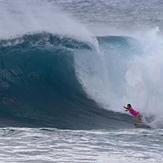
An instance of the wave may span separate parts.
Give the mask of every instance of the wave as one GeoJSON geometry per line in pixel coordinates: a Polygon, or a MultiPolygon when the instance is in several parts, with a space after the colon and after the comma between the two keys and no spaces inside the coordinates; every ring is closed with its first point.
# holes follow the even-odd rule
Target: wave
{"type": "Polygon", "coordinates": [[[94,36],[85,26],[71,16],[58,9],[54,1],[44,0],[36,0],[16,1],[2,0],[0,3],[0,9],[1,17],[0,22],[1,26],[0,33],[0,115],[1,125],[28,126],[50,126],[60,128],[79,128],[83,129],[94,128],[119,128],[132,126],[133,122],[132,118],[123,114],[122,106],[127,103],[132,103],[146,118],[151,120],[155,127],[162,127],[162,109],[163,105],[162,100],[163,95],[162,86],[162,74],[163,70],[162,55],[162,48],[163,40],[159,33],[159,27],[148,31],[133,31],[128,33],[115,30],[112,36],[97,37],[98,30],[107,35],[100,26],[93,25],[96,31],[94,36]],[[118,33],[123,35],[116,36],[118,33]],[[157,106],[157,110],[153,109],[157,106]]]}
{"type": "Polygon", "coordinates": [[[104,128],[113,128],[131,125],[125,121],[133,121],[129,117],[116,113],[102,109],[99,105],[88,96],[78,78],[75,68],[74,57],[76,53],[83,50],[92,52],[92,48],[86,43],[77,41],[71,38],[45,33],[40,33],[25,35],[22,37],[9,40],[0,40],[0,106],[1,126],[32,126],[64,128],[77,129],[104,128]]]}

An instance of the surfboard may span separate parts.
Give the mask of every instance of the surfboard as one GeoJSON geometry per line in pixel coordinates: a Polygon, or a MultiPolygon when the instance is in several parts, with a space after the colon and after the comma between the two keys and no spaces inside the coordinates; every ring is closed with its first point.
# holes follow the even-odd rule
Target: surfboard
{"type": "Polygon", "coordinates": [[[150,129],[152,128],[148,125],[143,123],[139,124],[141,123],[136,123],[134,124],[136,128],[142,128],[146,129],[150,129]]]}

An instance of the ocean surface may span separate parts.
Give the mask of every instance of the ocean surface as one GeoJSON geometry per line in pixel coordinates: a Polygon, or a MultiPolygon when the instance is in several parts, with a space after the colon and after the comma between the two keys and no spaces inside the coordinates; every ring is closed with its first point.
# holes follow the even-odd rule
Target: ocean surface
{"type": "Polygon", "coordinates": [[[82,163],[94,162],[101,163],[163,163],[163,100],[163,91],[162,87],[163,79],[163,37],[162,33],[163,19],[163,4],[161,0],[85,0],[0,0],[0,162],[39,162],[59,162],[63,163],[67,162],[82,163]],[[152,129],[141,129],[134,126],[135,120],[123,110],[123,106],[130,102],[143,116],[144,122],[149,125],[152,129]]]}

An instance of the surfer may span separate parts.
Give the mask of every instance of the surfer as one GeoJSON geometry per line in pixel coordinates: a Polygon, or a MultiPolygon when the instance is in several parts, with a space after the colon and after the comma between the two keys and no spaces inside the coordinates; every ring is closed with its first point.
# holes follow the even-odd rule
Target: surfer
{"type": "Polygon", "coordinates": [[[127,108],[126,106],[123,107],[127,110],[124,111],[128,111],[132,116],[136,118],[137,123],[142,123],[142,118],[141,114],[132,108],[131,104],[127,104],[127,108]]]}

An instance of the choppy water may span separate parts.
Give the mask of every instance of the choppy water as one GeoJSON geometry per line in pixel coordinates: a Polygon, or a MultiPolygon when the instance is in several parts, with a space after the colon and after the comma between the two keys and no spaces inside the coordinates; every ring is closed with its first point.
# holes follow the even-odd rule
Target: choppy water
{"type": "Polygon", "coordinates": [[[163,130],[155,130],[133,129],[103,131],[97,130],[86,131],[80,130],[62,130],[46,128],[39,129],[23,128],[2,128],[0,131],[0,162],[31,162],[35,163],[52,162],[64,163],[68,162],[79,163],[77,162],[86,163],[92,162],[103,163],[144,163],[163,163],[163,130]]]}

